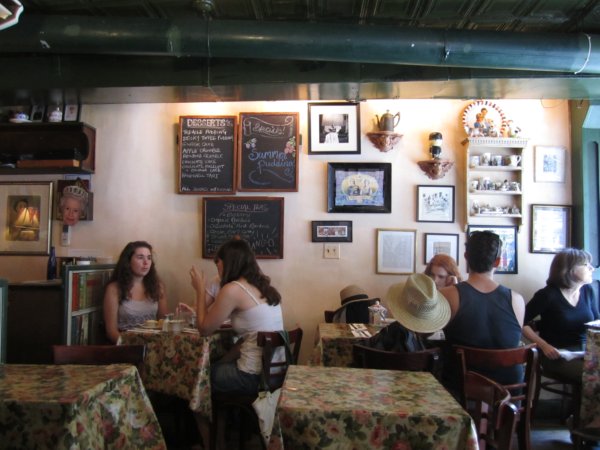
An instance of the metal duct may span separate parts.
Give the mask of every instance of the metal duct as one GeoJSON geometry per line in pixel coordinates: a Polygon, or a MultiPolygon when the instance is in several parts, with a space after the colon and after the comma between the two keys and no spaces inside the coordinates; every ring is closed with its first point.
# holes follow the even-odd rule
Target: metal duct
{"type": "Polygon", "coordinates": [[[104,18],[72,16],[32,16],[23,18],[19,25],[0,33],[0,53],[24,53],[146,55],[273,59],[347,62],[528,70],[583,74],[600,74],[600,35],[489,32],[485,31],[454,31],[402,28],[387,26],[289,22],[216,21],[197,19],[166,20],[162,19],[104,18]]]}

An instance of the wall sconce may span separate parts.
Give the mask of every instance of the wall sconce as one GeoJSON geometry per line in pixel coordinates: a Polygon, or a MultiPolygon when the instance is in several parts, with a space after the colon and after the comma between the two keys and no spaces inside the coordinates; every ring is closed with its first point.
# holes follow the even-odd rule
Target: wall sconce
{"type": "Polygon", "coordinates": [[[425,161],[418,161],[417,163],[423,172],[431,179],[439,179],[445,176],[445,175],[453,166],[455,162],[441,159],[442,147],[442,134],[438,132],[432,132],[429,136],[429,151],[431,156],[431,160],[425,161]]]}

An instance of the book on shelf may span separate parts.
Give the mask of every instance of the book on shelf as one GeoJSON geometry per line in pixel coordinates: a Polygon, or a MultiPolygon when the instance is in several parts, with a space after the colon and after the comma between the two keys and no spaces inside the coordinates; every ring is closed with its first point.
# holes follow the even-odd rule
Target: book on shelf
{"type": "Polygon", "coordinates": [[[72,273],[71,276],[71,311],[75,312],[79,310],[80,301],[79,300],[79,273],[72,273]]]}

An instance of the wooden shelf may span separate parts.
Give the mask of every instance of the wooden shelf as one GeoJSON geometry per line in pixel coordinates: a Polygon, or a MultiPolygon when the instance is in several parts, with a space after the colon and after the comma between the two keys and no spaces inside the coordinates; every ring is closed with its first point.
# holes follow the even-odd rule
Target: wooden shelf
{"type": "Polygon", "coordinates": [[[516,196],[518,195],[522,195],[522,191],[511,191],[489,190],[476,190],[474,191],[470,191],[470,194],[473,195],[512,195],[516,196]]]}

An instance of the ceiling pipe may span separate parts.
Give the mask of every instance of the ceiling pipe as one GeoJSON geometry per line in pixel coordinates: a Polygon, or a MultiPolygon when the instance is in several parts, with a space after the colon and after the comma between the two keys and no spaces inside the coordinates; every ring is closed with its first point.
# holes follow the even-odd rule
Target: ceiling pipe
{"type": "Polygon", "coordinates": [[[0,33],[0,53],[104,54],[125,55],[157,55],[179,57],[206,57],[350,62],[543,71],[582,74],[600,74],[600,36],[583,34],[559,34],[442,30],[385,26],[292,22],[221,21],[195,19],[168,20],[164,19],[104,18],[77,16],[25,16],[18,25],[0,33]]]}

